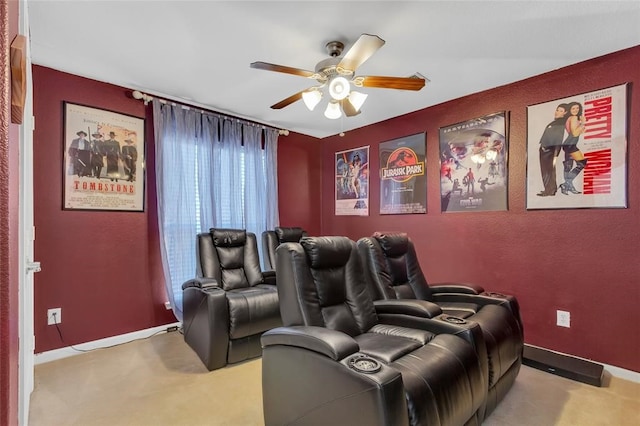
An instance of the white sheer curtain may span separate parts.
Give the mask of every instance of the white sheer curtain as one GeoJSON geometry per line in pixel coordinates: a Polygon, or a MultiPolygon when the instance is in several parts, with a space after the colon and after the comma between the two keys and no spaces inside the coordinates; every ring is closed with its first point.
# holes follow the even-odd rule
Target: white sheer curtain
{"type": "Polygon", "coordinates": [[[156,169],[159,231],[163,266],[167,291],[172,308],[177,318],[182,321],[182,283],[195,276],[196,269],[195,248],[196,233],[207,231],[211,228],[228,228],[245,229],[260,238],[262,231],[278,226],[277,161],[278,131],[244,122],[163,103],[153,99],[153,111],[156,157],[156,169]]]}

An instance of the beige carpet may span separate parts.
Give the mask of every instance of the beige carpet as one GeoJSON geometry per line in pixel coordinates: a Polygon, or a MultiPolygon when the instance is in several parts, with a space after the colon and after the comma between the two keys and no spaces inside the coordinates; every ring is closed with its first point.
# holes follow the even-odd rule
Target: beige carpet
{"type": "MultiPolygon", "coordinates": [[[[195,354],[184,342],[180,333],[164,334],[103,350],[99,350],[35,366],[35,389],[31,397],[30,426],[80,425],[84,426],[101,425],[216,425],[263,425],[261,390],[261,360],[257,359],[211,372],[207,371],[195,354]]],[[[507,396],[484,424],[490,426],[512,425],[525,426],[565,425],[569,426],[610,425],[615,426],[640,425],[640,384],[608,377],[601,388],[576,382],[523,366],[515,384],[507,396]]]]}

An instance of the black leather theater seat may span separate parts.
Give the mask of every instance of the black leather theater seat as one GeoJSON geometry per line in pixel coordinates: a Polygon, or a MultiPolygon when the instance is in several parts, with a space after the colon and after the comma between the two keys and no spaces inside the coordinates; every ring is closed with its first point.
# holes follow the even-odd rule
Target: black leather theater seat
{"type": "Polygon", "coordinates": [[[209,370],[220,368],[229,363],[238,362],[261,355],[260,335],[265,331],[281,325],[277,292],[274,272],[260,272],[256,238],[254,234],[243,230],[223,229],[211,229],[210,232],[198,234],[196,239],[197,277],[183,284],[183,297],[184,317],[183,321],[184,339],[197,354],[209,370]]]}
{"type": "MultiPolygon", "coordinates": [[[[523,331],[516,297],[486,292],[479,286],[450,283],[434,286],[428,285],[418,261],[413,243],[406,233],[375,233],[372,237],[359,239],[357,244],[364,266],[366,281],[375,303],[384,300],[397,302],[401,304],[417,299],[427,304],[424,311],[426,317],[442,313],[478,323],[482,330],[487,349],[488,371],[488,390],[486,416],[490,414],[504,397],[513,384],[521,367],[524,342],[523,331]]],[[[394,313],[408,313],[402,307],[396,306],[394,313]]]]}
{"type": "Polygon", "coordinates": [[[275,227],[274,230],[267,230],[262,233],[263,256],[264,260],[264,270],[267,271],[276,269],[276,248],[281,244],[285,242],[299,242],[301,238],[307,236],[307,232],[300,227],[275,227]]]}
{"type": "Polygon", "coordinates": [[[487,386],[484,363],[486,350],[479,325],[469,322],[461,325],[451,324],[441,319],[428,319],[397,315],[387,324],[377,313],[367,288],[355,242],[345,237],[305,237],[298,243],[283,243],[277,249],[278,292],[284,326],[273,329],[263,334],[263,405],[266,425],[338,424],[347,425],[478,425],[483,417],[487,386]]]}

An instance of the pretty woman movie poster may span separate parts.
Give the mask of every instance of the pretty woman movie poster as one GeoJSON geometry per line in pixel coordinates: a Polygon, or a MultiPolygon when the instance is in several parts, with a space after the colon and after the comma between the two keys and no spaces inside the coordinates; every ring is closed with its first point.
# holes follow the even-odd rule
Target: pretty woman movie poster
{"type": "Polygon", "coordinates": [[[627,84],[623,84],[527,107],[527,209],[599,208],[626,207],[626,153],[627,149],[626,128],[627,84]]]}
{"type": "Polygon", "coordinates": [[[452,125],[440,128],[440,163],[441,167],[440,180],[442,212],[487,211],[507,210],[507,161],[506,112],[499,112],[452,125]]]}
{"type": "Polygon", "coordinates": [[[369,146],[366,146],[346,151],[336,152],[335,157],[335,215],[358,215],[367,216],[369,212],[369,146]]]}

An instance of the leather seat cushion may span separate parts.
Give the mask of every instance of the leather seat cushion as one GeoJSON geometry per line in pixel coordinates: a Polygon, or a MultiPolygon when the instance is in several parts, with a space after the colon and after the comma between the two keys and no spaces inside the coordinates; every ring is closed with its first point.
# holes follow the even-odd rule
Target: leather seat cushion
{"type": "Polygon", "coordinates": [[[229,309],[229,315],[230,327],[229,334],[231,339],[235,339],[244,337],[263,332],[270,329],[281,325],[277,290],[276,286],[262,285],[251,287],[227,291],[226,295],[229,309]]]}
{"type": "Polygon", "coordinates": [[[360,348],[360,351],[380,360],[389,363],[421,347],[433,339],[435,335],[427,331],[415,329],[411,329],[399,326],[382,324],[377,324],[371,328],[368,332],[354,337],[360,348]]]}
{"type": "Polygon", "coordinates": [[[472,418],[484,401],[486,390],[486,385],[475,352],[467,342],[453,335],[442,334],[437,336],[429,343],[388,364],[401,372],[404,385],[410,424],[441,425],[462,425],[472,418]]]}
{"type": "Polygon", "coordinates": [[[290,242],[299,242],[301,238],[305,236],[306,232],[302,228],[298,227],[276,227],[275,230],[279,243],[290,242]]]}
{"type": "Polygon", "coordinates": [[[211,228],[210,232],[213,238],[214,246],[219,247],[239,247],[244,246],[247,239],[245,230],[227,229],[217,229],[211,228]]]}
{"type": "Polygon", "coordinates": [[[390,233],[382,234],[384,233],[375,232],[373,236],[379,243],[381,247],[385,253],[387,257],[398,257],[403,255],[407,253],[408,249],[408,236],[404,233],[390,233]]]}
{"type": "Polygon", "coordinates": [[[410,285],[410,284],[406,283],[404,284],[394,285],[393,288],[394,291],[397,299],[416,299],[417,297],[414,291],[410,285]]]}

